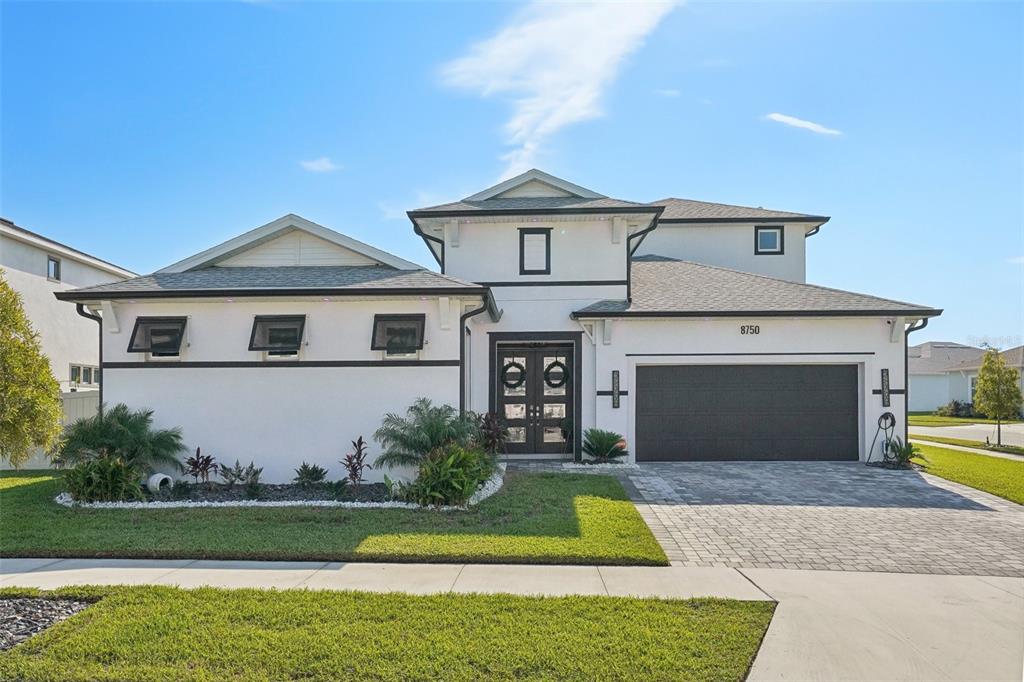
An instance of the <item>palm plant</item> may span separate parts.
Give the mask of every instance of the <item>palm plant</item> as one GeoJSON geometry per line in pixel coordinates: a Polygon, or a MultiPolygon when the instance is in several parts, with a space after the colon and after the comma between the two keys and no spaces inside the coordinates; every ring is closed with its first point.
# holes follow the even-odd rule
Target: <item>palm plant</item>
{"type": "Polygon", "coordinates": [[[416,466],[432,452],[444,446],[453,444],[465,446],[479,438],[479,429],[474,418],[461,414],[450,405],[434,405],[428,398],[419,398],[409,408],[404,416],[388,413],[384,418],[381,426],[373,435],[385,450],[376,460],[376,464],[390,467],[399,466],[416,466]]]}
{"type": "Polygon", "coordinates": [[[612,431],[590,428],[584,432],[584,440],[582,446],[583,453],[600,462],[610,462],[617,458],[628,455],[625,442],[621,435],[612,431]]]}
{"type": "Polygon", "coordinates": [[[95,458],[100,453],[120,458],[127,464],[144,471],[165,467],[181,470],[182,466],[177,456],[185,450],[180,429],[153,429],[153,410],[132,410],[122,402],[109,409],[102,409],[94,416],[76,421],[66,428],[63,442],[57,461],[60,466],[71,466],[79,462],[95,458]]]}

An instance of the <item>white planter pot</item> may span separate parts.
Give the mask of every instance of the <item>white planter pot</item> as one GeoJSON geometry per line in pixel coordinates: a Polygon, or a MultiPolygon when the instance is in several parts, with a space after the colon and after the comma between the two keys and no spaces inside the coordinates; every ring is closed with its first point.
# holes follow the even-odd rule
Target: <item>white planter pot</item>
{"type": "Polygon", "coordinates": [[[155,473],[147,480],[146,485],[147,489],[154,494],[159,492],[161,489],[173,486],[173,479],[168,475],[160,473],[155,473]]]}

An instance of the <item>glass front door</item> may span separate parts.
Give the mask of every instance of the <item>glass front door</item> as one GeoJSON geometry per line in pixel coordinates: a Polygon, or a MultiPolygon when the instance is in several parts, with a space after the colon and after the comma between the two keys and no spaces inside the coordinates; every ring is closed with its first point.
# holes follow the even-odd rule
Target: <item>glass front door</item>
{"type": "Polygon", "coordinates": [[[572,365],[573,351],[571,346],[542,344],[533,346],[497,347],[496,380],[497,412],[504,418],[510,432],[506,448],[509,453],[531,454],[540,453],[550,454],[570,453],[572,449],[573,418],[572,411],[574,390],[572,365]]]}

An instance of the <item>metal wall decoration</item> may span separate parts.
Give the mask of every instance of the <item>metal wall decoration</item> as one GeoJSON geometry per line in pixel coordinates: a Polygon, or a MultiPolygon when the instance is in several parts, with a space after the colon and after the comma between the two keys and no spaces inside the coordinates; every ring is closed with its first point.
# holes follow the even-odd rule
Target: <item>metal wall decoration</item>
{"type": "Polygon", "coordinates": [[[890,397],[890,388],[889,369],[885,368],[881,370],[881,389],[882,403],[883,407],[889,407],[891,402],[890,397]]]}
{"type": "Polygon", "coordinates": [[[620,408],[620,374],[619,370],[612,370],[612,408],[620,408]]]}

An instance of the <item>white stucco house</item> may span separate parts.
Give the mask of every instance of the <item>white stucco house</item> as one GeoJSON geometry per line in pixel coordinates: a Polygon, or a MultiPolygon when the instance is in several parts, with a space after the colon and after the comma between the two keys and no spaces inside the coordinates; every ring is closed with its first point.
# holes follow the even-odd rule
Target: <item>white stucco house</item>
{"type": "Polygon", "coordinates": [[[890,411],[905,428],[907,335],[941,310],[805,284],[805,240],[819,232],[828,217],[675,199],[645,203],[617,200],[534,169],[454,203],[409,211],[412,226],[439,266],[433,272],[291,214],[145,277],[56,293],[102,318],[104,401],[153,408],[160,425],[183,427],[186,441],[223,460],[255,460],[269,481],[287,481],[301,461],[317,462],[335,471],[350,439],[372,436],[385,412],[401,412],[420,395],[476,412],[495,411],[507,419],[511,457],[578,457],[582,431],[594,426],[626,435],[632,461],[705,459],[760,460],[866,459],[880,414],[890,411]]]}
{"type": "MultiPolygon", "coordinates": [[[[66,421],[94,413],[98,403],[96,392],[101,383],[99,340],[96,323],[78,315],[74,307],[54,299],[54,293],[125,280],[137,276],[133,272],[33,232],[6,219],[0,217],[0,270],[13,289],[20,294],[25,312],[40,337],[41,347],[60,386],[66,421]]],[[[47,460],[39,452],[25,465],[32,467],[47,466],[47,460]]]]}
{"type": "Polygon", "coordinates": [[[985,350],[979,348],[954,342],[937,341],[911,346],[908,350],[909,394],[909,409],[913,412],[932,412],[954,400],[971,404],[973,391],[971,376],[976,380],[977,368],[971,374],[965,369],[958,369],[962,365],[979,365],[985,350]]]}

